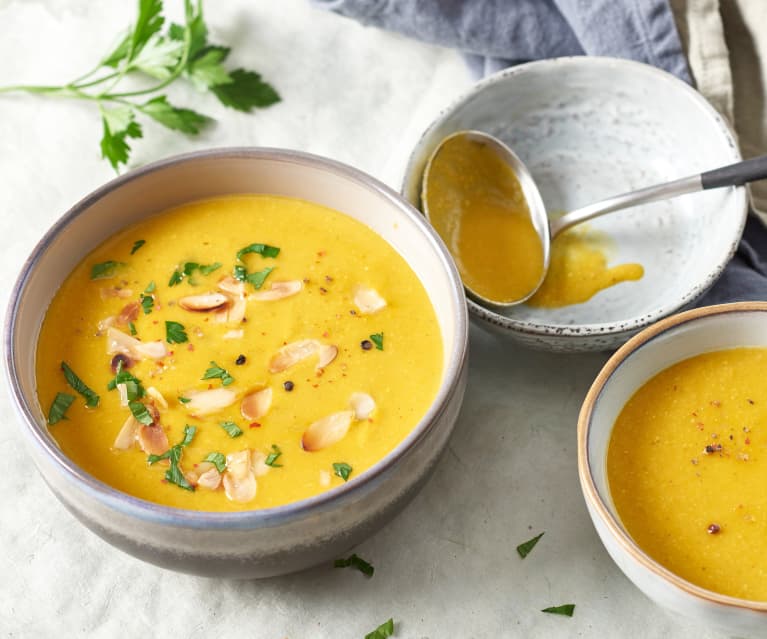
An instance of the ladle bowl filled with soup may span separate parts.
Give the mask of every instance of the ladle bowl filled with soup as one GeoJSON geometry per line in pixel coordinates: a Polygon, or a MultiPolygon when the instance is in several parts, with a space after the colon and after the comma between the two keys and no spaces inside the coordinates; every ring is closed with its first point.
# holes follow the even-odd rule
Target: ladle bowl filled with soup
{"type": "Polygon", "coordinates": [[[388,521],[421,487],[444,447],[458,413],[465,385],[467,336],[465,300],[454,265],[437,236],[412,208],[381,184],[350,167],[305,154],[275,150],[235,149],[193,154],[161,162],[118,178],[76,205],[48,232],[27,261],[12,295],[5,335],[9,380],[36,466],[56,495],[77,518],[114,545],[161,566],[204,575],[262,577],[299,570],[337,556],[388,521]]]}

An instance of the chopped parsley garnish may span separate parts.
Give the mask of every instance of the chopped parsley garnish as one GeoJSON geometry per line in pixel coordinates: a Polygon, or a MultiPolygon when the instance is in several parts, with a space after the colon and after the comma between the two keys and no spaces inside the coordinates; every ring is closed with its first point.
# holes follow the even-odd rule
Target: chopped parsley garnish
{"type": "Polygon", "coordinates": [[[166,331],[166,341],[170,344],[188,342],[188,337],[185,328],[181,323],[173,321],[165,321],[166,331]]]}
{"type": "Polygon", "coordinates": [[[211,452],[205,457],[203,461],[213,463],[220,474],[225,470],[226,466],[226,457],[222,453],[218,452],[211,452]]]}
{"type": "Polygon", "coordinates": [[[167,458],[171,464],[165,474],[165,478],[168,482],[190,491],[195,491],[194,486],[189,483],[181,470],[179,465],[182,453],[184,447],[190,444],[196,432],[196,426],[186,425],[184,431],[184,437],[180,443],[176,444],[160,455],[149,455],[147,460],[150,465],[167,458]]]}
{"type": "Polygon", "coordinates": [[[262,270],[252,273],[247,274],[246,280],[253,285],[256,290],[260,289],[263,285],[265,281],[268,276],[274,269],[274,267],[267,267],[262,270]]]}
{"type": "Polygon", "coordinates": [[[144,314],[150,314],[154,306],[154,300],[153,296],[149,295],[142,294],[140,298],[140,303],[143,310],[144,314]]]}
{"type": "Polygon", "coordinates": [[[545,533],[543,532],[538,535],[527,541],[517,546],[517,551],[521,558],[525,558],[533,549],[541,538],[545,533]]]}
{"type": "Polygon", "coordinates": [[[105,262],[92,265],[90,279],[93,280],[109,278],[113,276],[117,268],[124,265],[124,263],[118,261],[110,260],[105,262]]]}
{"type": "Polygon", "coordinates": [[[179,402],[185,404],[190,402],[191,400],[190,398],[179,396],[178,399],[179,402]]]}
{"type": "Polygon", "coordinates": [[[137,399],[144,395],[144,389],[140,380],[133,375],[128,371],[122,371],[123,361],[118,361],[116,373],[114,378],[107,383],[107,390],[115,390],[118,384],[125,384],[129,400],[137,399]]]}
{"type": "Polygon", "coordinates": [[[380,350],[384,350],[383,346],[384,334],[382,333],[377,333],[372,335],[371,333],[370,338],[375,345],[376,349],[380,350]]]}
{"type": "Polygon", "coordinates": [[[367,576],[370,577],[374,574],[374,567],[369,563],[355,554],[353,554],[348,558],[343,560],[343,558],[335,560],[334,565],[337,568],[354,567],[367,576]]]}
{"type": "Polygon", "coordinates": [[[131,400],[128,405],[135,419],[141,423],[146,425],[150,425],[153,423],[153,419],[145,405],[141,401],[131,400]]]}
{"type": "Polygon", "coordinates": [[[386,639],[392,636],[394,632],[394,626],[393,619],[391,618],[372,631],[365,635],[365,639],[386,639]]]}
{"type": "Polygon", "coordinates": [[[150,281],[150,282],[147,286],[144,292],[146,294],[153,294],[156,289],[156,285],[154,281],[150,281]]]}
{"type": "Polygon", "coordinates": [[[231,421],[225,421],[220,423],[221,428],[232,438],[240,437],[244,432],[237,426],[237,424],[231,421]]]}
{"type": "Polygon", "coordinates": [[[224,369],[218,366],[215,361],[210,361],[211,366],[206,371],[204,375],[201,379],[203,380],[220,378],[223,386],[227,386],[234,382],[234,378],[224,369]]]}
{"type": "Polygon", "coordinates": [[[53,425],[66,418],[66,412],[69,408],[75,399],[76,397],[67,393],[59,392],[54,399],[49,410],[48,423],[49,425],[53,425]]]}
{"type": "Polygon", "coordinates": [[[97,407],[100,399],[98,394],[88,387],[74,372],[66,363],[62,361],[61,368],[68,384],[86,400],[86,405],[91,408],[97,407]]]}
{"type": "Polygon", "coordinates": [[[237,259],[238,260],[242,261],[243,256],[250,253],[255,253],[267,258],[273,258],[277,257],[280,251],[280,248],[260,243],[253,243],[239,250],[236,255],[237,259]]]}
{"type": "Polygon", "coordinates": [[[219,262],[216,262],[209,265],[200,264],[196,262],[185,262],[180,270],[177,268],[173,273],[169,281],[169,286],[174,286],[182,282],[184,278],[188,278],[190,284],[194,285],[197,283],[191,278],[195,271],[199,271],[203,275],[209,275],[223,265],[219,262]]]}
{"type": "Polygon", "coordinates": [[[137,333],[134,323],[131,321],[132,322],[128,322],[128,325],[130,333],[134,337],[137,333]]]}
{"type": "Polygon", "coordinates": [[[352,472],[353,468],[348,464],[344,462],[338,462],[332,464],[334,471],[335,475],[341,478],[345,481],[347,481],[352,472]]]}
{"type": "Polygon", "coordinates": [[[572,617],[575,609],[575,604],[564,604],[564,605],[549,607],[541,610],[543,612],[553,614],[557,614],[572,617]]]}
{"type": "Polygon", "coordinates": [[[278,446],[273,444],[271,447],[272,451],[266,458],[264,463],[269,466],[277,468],[282,467],[282,464],[276,463],[279,458],[282,454],[282,452],[278,446]]]}
{"type": "Polygon", "coordinates": [[[240,281],[246,281],[248,274],[247,269],[242,265],[235,265],[233,269],[233,277],[240,281]]]}
{"type": "Polygon", "coordinates": [[[135,241],[131,250],[130,253],[132,255],[142,247],[146,242],[145,240],[141,239],[135,241]]]}

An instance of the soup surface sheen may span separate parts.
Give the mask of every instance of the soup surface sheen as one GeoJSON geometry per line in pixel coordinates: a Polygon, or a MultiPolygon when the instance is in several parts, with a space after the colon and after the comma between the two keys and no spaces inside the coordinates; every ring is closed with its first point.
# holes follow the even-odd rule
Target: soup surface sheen
{"type": "Polygon", "coordinates": [[[308,202],[283,197],[254,195],[221,198],[189,204],[153,217],[116,234],[81,262],[56,293],[42,325],[37,354],[38,399],[49,416],[49,429],[65,453],[82,468],[109,485],[143,499],[175,507],[214,511],[273,507],[312,496],[355,477],[385,456],[411,431],[435,398],[443,368],[442,339],[434,311],[421,282],[400,255],[376,233],[348,216],[308,202]],[[100,397],[94,408],[67,382],[62,362],[100,397]],[[75,397],[62,419],[56,419],[55,403],[61,409],[62,393],[75,397]],[[108,390],[117,365],[119,386],[108,390]]]}
{"type": "Polygon", "coordinates": [[[644,551],[677,575],[704,588],[727,595],[757,601],[767,601],[767,421],[767,348],[741,348],[703,354],[675,364],[646,382],[627,403],[616,421],[608,450],[607,467],[611,496],[626,529],[644,551]]]}

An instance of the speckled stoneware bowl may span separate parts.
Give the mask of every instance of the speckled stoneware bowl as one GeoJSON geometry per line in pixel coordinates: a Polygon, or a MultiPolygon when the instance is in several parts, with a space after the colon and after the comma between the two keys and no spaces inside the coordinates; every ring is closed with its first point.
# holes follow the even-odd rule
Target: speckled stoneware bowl
{"type": "Polygon", "coordinates": [[[110,543],[138,557],[164,567],[202,575],[244,578],[265,577],[299,570],[337,557],[388,522],[414,495],[427,478],[448,441],[461,404],[466,383],[468,322],[463,290],[456,270],[441,241],[418,213],[393,191],[358,170],[323,158],[295,152],[266,149],[229,149],[190,154],[159,162],[119,177],[79,202],[51,228],[26,261],[11,297],[4,335],[8,381],[35,464],[52,491],[79,520],[110,543]],[[54,293],[71,270],[91,250],[118,230],[163,210],[194,200],[234,193],[267,193],[301,198],[331,207],[360,220],[382,236],[406,259],[425,286],[438,317],[444,341],[444,370],[438,393],[425,416],[390,454],[364,473],[320,495],[281,507],[234,513],[210,513],[164,507],[121,493],[84,472],[65,456],[50,435],[35,393],[35,350],[41,322],[54,293]]]}
{"type": "Polygon", "coordinates": [[[633,540],[621,523],[610,494],[606,466],[607,450],[615,421],[627,401],[650,378],[677,362],[705,352],[747,346],[767,347],[767,302],[749,302],[699,308],[664,319],[633,338],[612,356],[594,382],[583,404],[578,422],[578,462],[580,481],[590,516],[606,549],[622,571],[649,597],[661,606],[688,617],[707,627],[717,627],[737,636],[764,637],[767,625],[767,602],[753,602],[715,593],[685,581],[650,558],[633,540]]]}
{"type": "MultiPolygon", "coordinates": [[[[401,189],[407,200],[419,207],[422,171],[429,156],[441,139],[458,130],[474,129],[490,133],[508,144],[530,169],[549,212],[566,211],[624,192],[707,170],[741,160],[730,128],[698,92],[668,73],[640,63],[610,58],[578,57],[547,60],[520,65],[488,77],[443,112],[425,132],[410,157],[401,189]]],[[[608,251],[609,265],[638,261],[646,271],[641,281],[623,283],[600,292],[585,303],[552,310],[521,305],[496,313],[468,300],[470,313],[481,325],[534,347],[562,351],[603,350],[616,347],[647,325],[692,304],[714,283],[736,248],[745,222],[747,197],[742,187],[709,191],[620,211],[588,223],[589,228],[606,233],[612,239],[608,251]]]]}

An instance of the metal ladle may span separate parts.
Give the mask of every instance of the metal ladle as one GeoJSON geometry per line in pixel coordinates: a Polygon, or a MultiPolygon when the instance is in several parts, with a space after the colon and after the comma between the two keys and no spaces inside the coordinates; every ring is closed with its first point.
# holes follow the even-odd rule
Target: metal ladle
{"type": "Polygon", "coordinates": [[[423,175],[421,198],[423,212],[430,221],[428,189],[430,172],[440,160],[440,150],[450,141],[460,137],[488,146],[514,171],[528,205],[533,226],[541,242],[543,250],[543,270],[539,281],[530,292],[517,300],[501,302],[489,299],[466,287],[470,295],[481,304],[497,308],[511,307],[529,299],[542,285],[549,267],[551,241],[562,232],[577,224],[608,213],[655,201],[670,199],[685,194],[729,186],[741,186],[749,182],[767,178],[767,155],[761,156],[672,181],[614,196],[569,212],[559,217],[549,220],[542,198],[533,178],[525,165],[511,149],[495,137],[479,131],[459,131],[443,139],[429,157],[423,175]]]}

